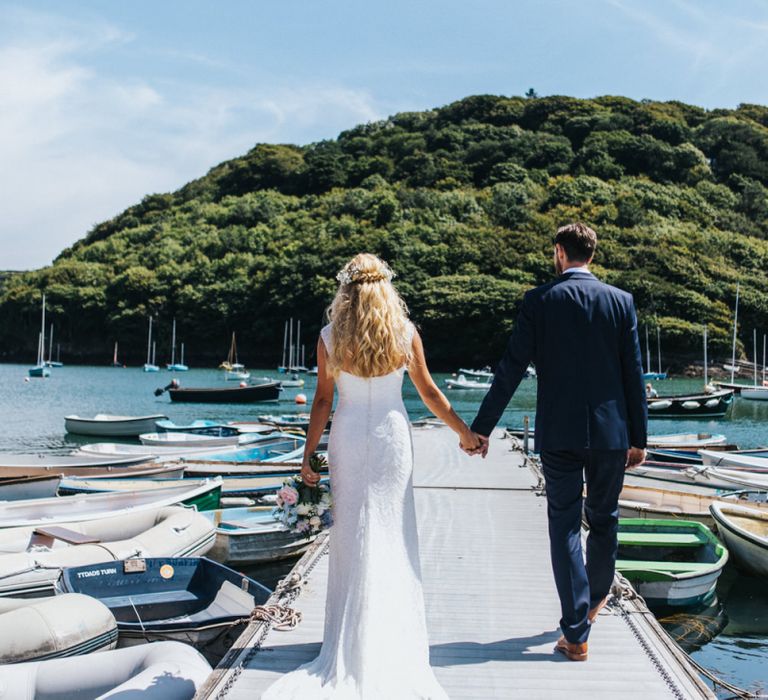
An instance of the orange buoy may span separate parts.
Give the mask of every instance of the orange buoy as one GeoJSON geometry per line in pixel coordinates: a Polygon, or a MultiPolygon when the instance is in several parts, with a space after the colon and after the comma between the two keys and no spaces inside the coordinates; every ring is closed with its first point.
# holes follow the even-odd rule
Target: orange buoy
{"type": "Polygon", "coordinates": [[[240,389],[241,388],[243,388],[247,387],[247,383],[245,381],[241,381],[239,384],[240,389]]]}
{"type": "Polygon", "coordinates": [[[307,403],[307,398],[305,394],[301,393],[300,393],[296,395],[295,399],[295,403],[298,404],[302,404],[302,405],[307,403]]]}

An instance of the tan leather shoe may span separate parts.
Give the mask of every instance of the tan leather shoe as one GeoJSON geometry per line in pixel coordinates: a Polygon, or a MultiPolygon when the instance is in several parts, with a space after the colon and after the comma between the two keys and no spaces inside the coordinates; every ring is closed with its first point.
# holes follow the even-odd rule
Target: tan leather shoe
{"type": "Polygon", "coordinates": [[[603,599],[589,611],[588,615],[588,619],[590,624],[594,624],[601,610],[604,608],[608,601],[608,596],[603,599]]]}
{"type": "Polygon", "coordinates": [[[562,653],[571,661],[586,661],[588,657],[588,643],[571,643],[566,640],[564,636],[561,636],[555,646],[555,651],[562,653]]]}

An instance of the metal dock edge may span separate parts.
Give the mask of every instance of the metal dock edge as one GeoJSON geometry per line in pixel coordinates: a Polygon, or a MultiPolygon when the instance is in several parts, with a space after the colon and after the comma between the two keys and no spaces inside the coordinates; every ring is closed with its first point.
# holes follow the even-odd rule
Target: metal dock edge
{"type": "MultiPolygon", "coordinates": [[[[545,500],[538,492],[536,471],[514,441],[502,435],[494,436],[488,459],[468,458],[458,450],[455,437],[447,429],[431,426],[414,429],[416,501],[432,663],[440,681],[451,699],[510,698],[569,700],[580,698],[653,700],[657,698],[695,699],[716,697],[630,587],[617,578],[614,601],[601,613],[590,638],[590,660],[586,663],[570,663],[551,649],[558,637],[559,606],[550,569],[545,500]]],[[[254,700],[282,674],[314,658],[321,647],[324,617],[328,536],[325,532],[309,549],[268,602],[301,610],[304,619],[291,631],[275,631],[267,622],[252,622],[198,692],[196,698],[228,698],[254,700]]]]}

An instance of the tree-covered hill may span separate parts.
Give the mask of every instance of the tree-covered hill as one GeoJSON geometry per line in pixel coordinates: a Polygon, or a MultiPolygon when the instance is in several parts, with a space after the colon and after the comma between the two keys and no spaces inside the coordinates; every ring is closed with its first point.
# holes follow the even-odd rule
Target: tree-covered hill
{"type": "Polygon", "coordinates": [[[259,144],[242,157],[224,163],[174,193],[150,195],[112,219],[98,225],[44,269],[10,276],[0,282],[0,357],[33,360],[41,293],[45,291],[64,356],[107,362],[116,339],[134,364],[143,358],[148,313],[158,318],[158,348],[167,348],[173,316],[193,366],[224,358],[232,330],[237,331],[242,358],[252,365],[276,363],[281,350],[284,319],[301,317],[307,340],[315,336],[335,288],[334,273],[354,253],[367,250],[382,255],[396,270],[398,284],[425,336],[431,359],[439,366],[492,363],[498,358],[523,291],[552,277],[551,240],[557,226],[577,218],[595,226],[601,239],[594,269],[600,277],[634,293],[642,323],[660,324],[665,352],[698,357],[702,324],[708,324],[712,352],[727,355],[737,280],[741,282],[741,339],[750,340],[753,328],[768,329],[768,107],[753,105],[710,111],[677,102],[638,102],[612,95],[593,99],[474,96],[432,111],[401,114],[343,132],[337,139],[305,146],[259,144]]]}

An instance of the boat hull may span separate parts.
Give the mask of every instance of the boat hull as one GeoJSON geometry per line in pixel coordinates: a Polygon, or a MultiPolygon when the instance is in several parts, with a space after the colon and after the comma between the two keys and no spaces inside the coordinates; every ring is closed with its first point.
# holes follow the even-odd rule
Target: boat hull
{"type": "Polygon", "coordinates": [[[676,396],[661,396],[648,400],[648,419],[659,418],[690,418],[694,419],[705,418],[726,417],[733,403],[733,390],[727,390],[707,394],[676,396]]]}
{"type": "Polygon", "coordinates": [[[753,388],[745,389],[747,388],[741,390],[741,397],[748,400],[768,401],[768,387],[764,388],[757,387],[759,388],[753,388]]]}
{"type": "Polygon", "coordinates": [[[211,672],[211,666],[195,649],[183,644],[167,641],[130,649],[105,650],[96,657],[83,656],[0,666],[0,687],[13,690],[9,698],[27,698],[44,697],[48,700],[69,700],[73,698],[120,697],[141,697],[149,700],[187,700],[205,683],[211,672]]]}
{"type": "Polygon", "coordinates": [[[135,417],[98,417],[88,418],[77,416],[65,416],[65,428],[67,432],[80,435],[102,437],[137,437],[141,434],[155,431],[155,424],[157,420],[168,419],[164,414],[135,417]]]}
{"type": "Polygon", "coordinates": [[[103,478],[136,477],[155,479],[182,478],[185,468],[183,464],[171,464],[165,465],[148,462],[144,458],[139,464],[123,466],[86,466],[68,467],[59,465],[23,466],[0,466],[0,478],[15,478],[44,475],[81,476],[89,478],[103,478]]]}
{"type": "Polygon", "coordinates": [[[216,541],[208,556],[213,559],[234,566],[240,566],[281,560],[302,554],[317,536],[308,537],[288,530],[271,516],[272,507],[258,507],[256,508],[234,508],[212,511],[206,514],[217,526],[216,541]]]}
{"type": "Polygon", "coordinates": [[[33,499],[47,498],[56,496],[61,480],[61,475],[51,475],[23,477],[15,479],[8,479],[4,481],[0,481],[0,502],[5,501],[15,501],[33,499]]]}
{"type": "Polygon", "coordinates": [[[13,664],[86,654],[115,648],[118,638],[117,624],[110,610],[100,602],[82,594],[73,593],[56,598],[50,597],[39,599],[0,599],[0,664],[13,664]]]}
{"type": "Polygon", "coordinates": [[[278,382],[272,382],[264,385],[227,388],[186,388],[168,389],[172,401],[177,402],[202,403],[248,403],[272,401],[278,400],[280,393],[280,386],[278,382]]]}
{"type": "Polygon", "coordinates": [[[686,579],[652,582],[633,582],[634,587],[650,607],[660,608],[667,607],[681,608],[686,607],[697,607],[706,604],[714,598],[716,584],[721,572],[718,571],[691,579],[686,579]]]}
{"type": "Polygon", "coordinates": [[[134,568],[118,562],[65,569],[58,584],[60,591],[82,593],[92,596],[107,606],[115,617],[120,635],[119,646],[123,647],[166,639],[185,642],[203,651],[208,661],[219,660],[228,650],[248,623],[250,613],[254,606],[264,604],[272,592],[254,580],[207,558],[184,558],[166,557],[140,560],[134,568]]]}

